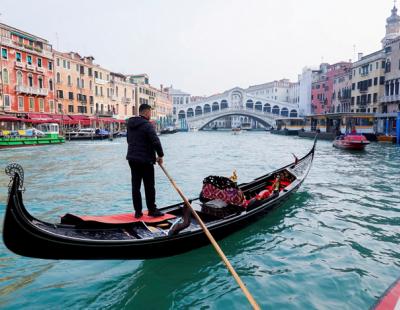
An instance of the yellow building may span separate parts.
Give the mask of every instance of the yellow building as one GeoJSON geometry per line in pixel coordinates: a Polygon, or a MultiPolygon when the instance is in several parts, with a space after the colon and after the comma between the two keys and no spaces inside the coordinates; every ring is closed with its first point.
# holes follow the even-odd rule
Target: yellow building
{"type": "Polygon", "coordinates": [[[111,100],[111,104],[115,111],[114,116],[118,119],[123,120],[134,115],[135,115],[135,107],[136,103],[135,98],[135,85],[128,82],[126,76],[122,74],[118,73],[110,72],[110,88],[108,92],[111,100]]]}
{"type": "Polygon", "coordinates": [[[103,68],[96,64],[93,68],[93,74],[94,82],[93,80],[94,102],[94,114],[97,116],[112,116],[115,111],[115,107],[111,104],[110,83],[109,84],[110,76],[110,71],[103,68]]]}
{"type": "Polygon", "coordinates": [[[171,97],[166,89],[165,90],[161,84],[160,89],[154,88],[156,87],[151,87],[152,91],[154,91],[155,95],[155,105],[154,110],[155,108],[156,118],[157,124],[160,129],[173,125],[172,119],[173,107],[172,97],[171,97]]]}

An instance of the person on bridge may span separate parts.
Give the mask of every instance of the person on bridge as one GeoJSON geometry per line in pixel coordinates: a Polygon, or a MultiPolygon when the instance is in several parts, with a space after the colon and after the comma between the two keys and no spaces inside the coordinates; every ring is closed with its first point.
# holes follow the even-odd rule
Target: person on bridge
{"type": "Polygon", "coordinates": [[[133,204],[135,211],[135,217],[138,218],[142,217],[142,199],[140,190],[142,179],[144,184],[146,201],[149,216],[157,217],[165,215],[157,209],[155,202],[155,192],[154,163],[162,164],[164,155],[161,143],[152,124],[150,123],[151,111],[151,106],[147,104],[141,104],[139,108],[139,116],[132,117],[128,120],[127,127],[127,137],[128,149],[126,159],[128,160],[131,171],[132,193],[133,204]]]}

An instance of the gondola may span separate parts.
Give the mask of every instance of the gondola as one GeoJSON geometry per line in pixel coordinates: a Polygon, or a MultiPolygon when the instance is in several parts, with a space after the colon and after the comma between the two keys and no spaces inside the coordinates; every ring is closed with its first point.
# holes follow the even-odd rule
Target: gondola
{"type": "MultiPolygon", "coordinates": [[[[11,178],[3,231],[3,240],[8,249],[15,253],[23,256],[46,259],[145,259],[172,256],[209,244],[209,241],[198,223],[193,217],[187,227],[178,232],[170,232],[185,219],[188,209],[181,203],[159,209],[171,217],[160,223],[147,223],[140,221],[121,223],[106,223],[95,221],[83,221],[73,216],[64,216],[64,221],[56,224],[44,222],[33,217],[25,208],[22,195],[24,177],[22,167],[17,164],[11,164],[6,167],[6,172],[11,178]]],[[[249,203],[246,208],[242,207],[231,208],[229,212],[218,214],[209,213],[199,198],[191,200],[192,207],[204,222],[211,233],[217,240],[225,237],[254,222],[265,215],[271,209],[279,206],[297,191],[309,172],[313,161],[316,143],[315,139],[312,149],[303,157],[281,168],[257,178],[250,182],[239,185],[249,203]],[[257,198],[279,174],[289,176],[291,181],[274,194],[264,199],[257,198]]]]}

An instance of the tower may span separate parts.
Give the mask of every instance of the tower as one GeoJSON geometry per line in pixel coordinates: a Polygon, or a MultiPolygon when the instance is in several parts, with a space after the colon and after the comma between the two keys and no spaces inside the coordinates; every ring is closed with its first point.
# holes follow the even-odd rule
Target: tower
{"type": "Polygon", "coordinates": [[[384,38],[383,38],[381,42],[383,47],[385,46],[387,42],[399,36],[400,36],[400,17],[397,13],[397,9],[395,4],[393,8],[391,11],[391,16],[386,19],[386,34],[384,38]]]}

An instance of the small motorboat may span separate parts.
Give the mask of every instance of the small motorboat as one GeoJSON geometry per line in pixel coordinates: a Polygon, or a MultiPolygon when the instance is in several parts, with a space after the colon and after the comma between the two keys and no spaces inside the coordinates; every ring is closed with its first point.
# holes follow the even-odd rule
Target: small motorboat
{"type": "Polygon", "coordinates": [[[232,128],[232,133],[235,135],[237,135],[241,133],[241,128],[239,127],[234,127],[236,128],[232,128]]]}
{"type": "Polygon", "coordinates": [[[364,150],[366,146],[370,143],[366,138],[366,137],[360,134],[349,134],[345,135],[341,135],[337,137],[336,138],[333,142],[333,146],[341,149],[354,150],[364,150]]]}
{"type": "Polygon", "coordinates": [[[375,310],[394,310],[399,309],[400,305],[400,278],[399,278],[391,285],[379,299],[376,303],[372,309],[375,310]]]}

